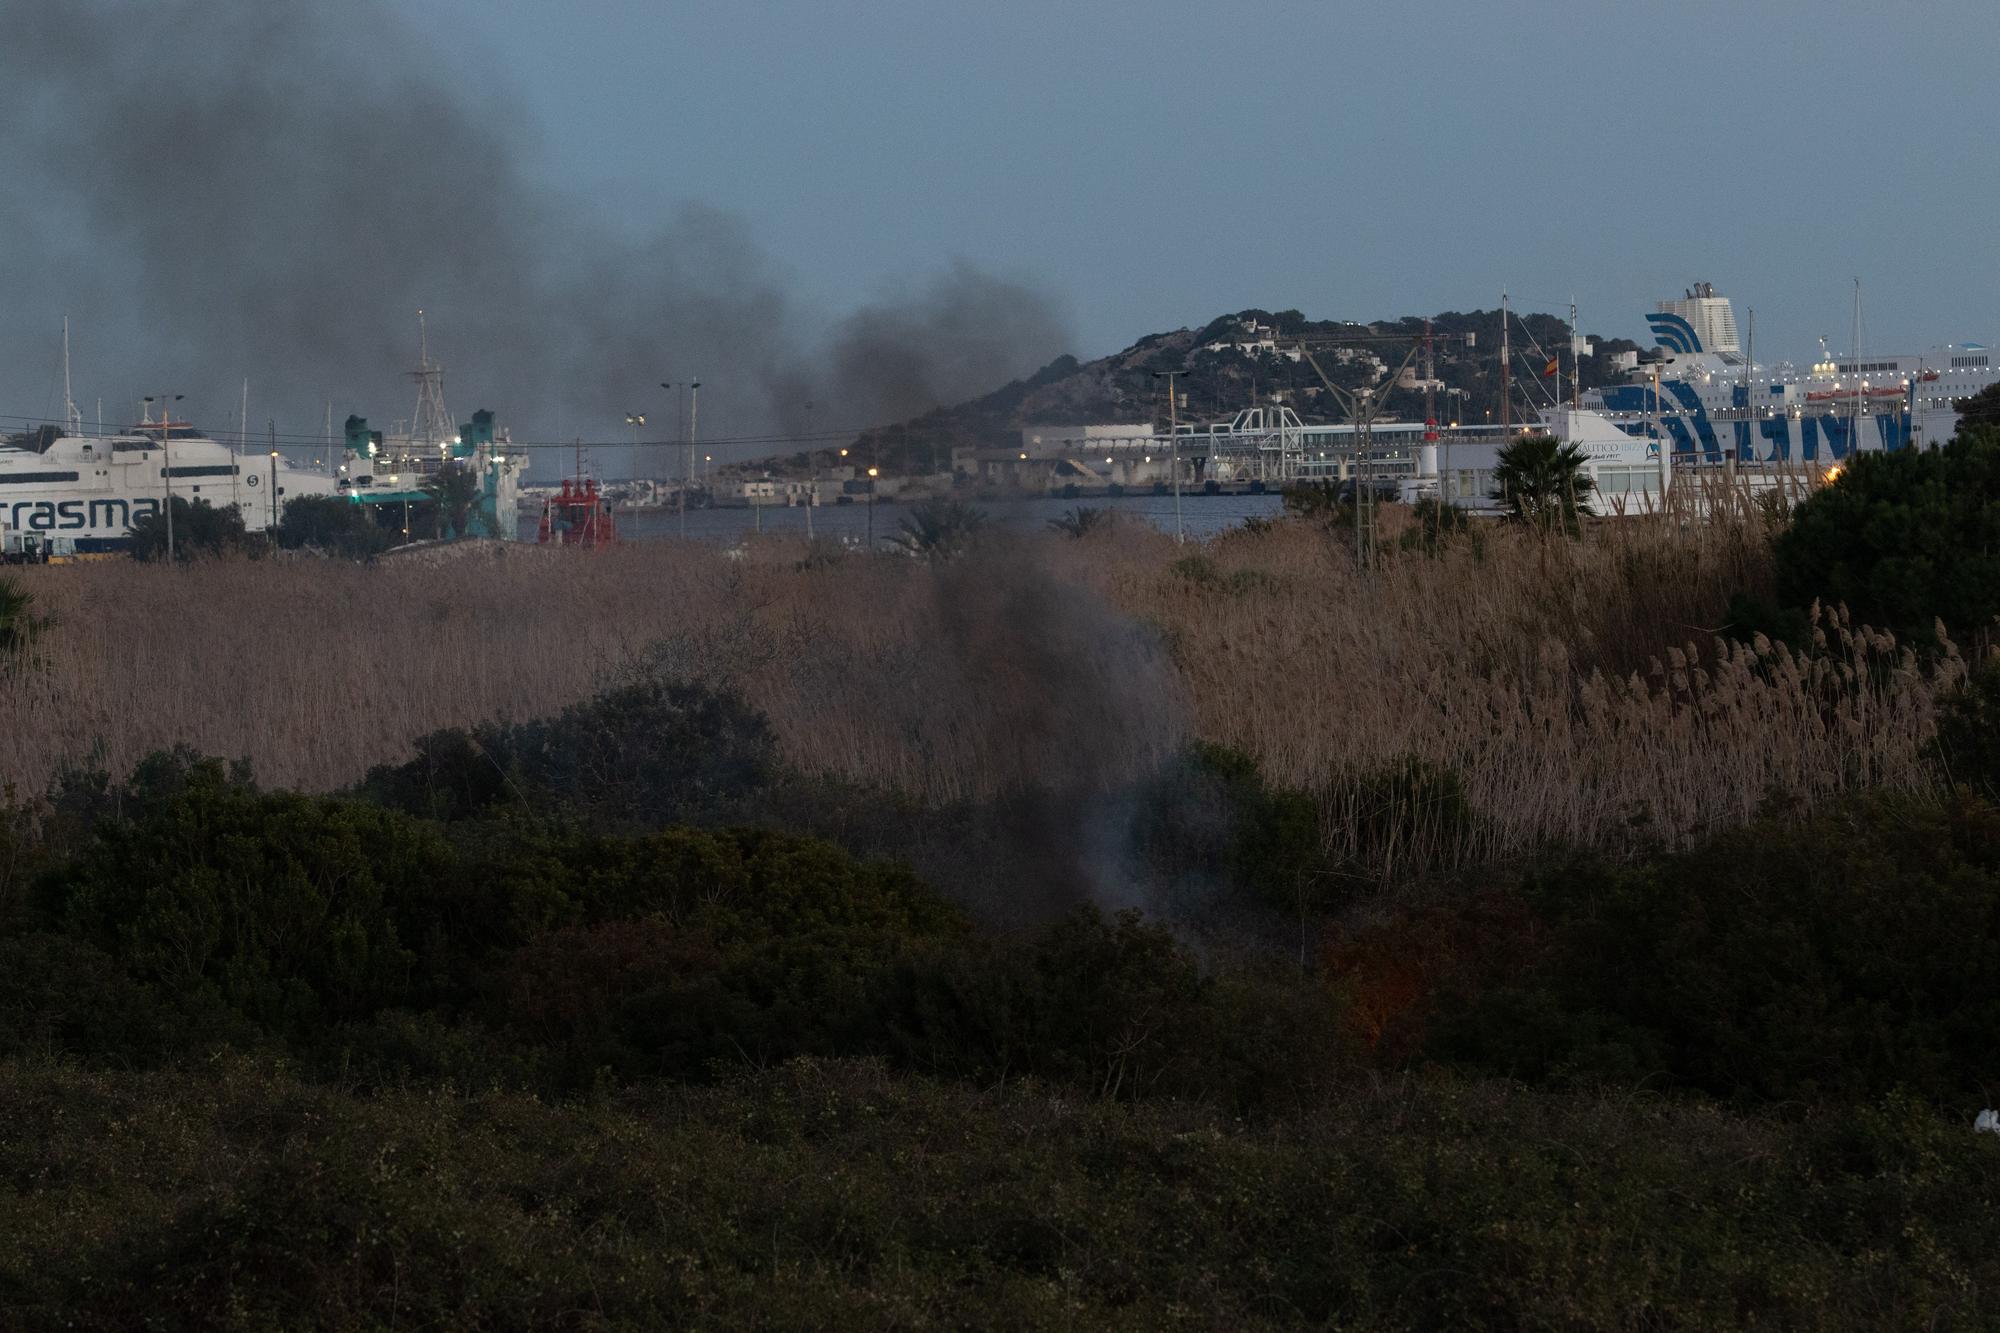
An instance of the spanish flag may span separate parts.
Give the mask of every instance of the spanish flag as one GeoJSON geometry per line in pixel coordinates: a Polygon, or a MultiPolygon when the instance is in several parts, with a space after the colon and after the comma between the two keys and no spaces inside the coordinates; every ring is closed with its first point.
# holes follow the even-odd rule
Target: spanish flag
{"type": "Polygon", "coordinates": [[[1559,356],[1551,356],[1548,360],[1542,373],[1544,377],[1554,377],[1559,373],[1560,365],[1559,356]]]}

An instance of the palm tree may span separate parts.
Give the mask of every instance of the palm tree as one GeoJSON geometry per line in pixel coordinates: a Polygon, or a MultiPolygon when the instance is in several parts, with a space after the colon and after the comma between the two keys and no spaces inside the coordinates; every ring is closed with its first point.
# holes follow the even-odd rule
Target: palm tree
{"type": "Polygon", "coordinates": [[[933,562],[943,562],[960,554],[971,545],[984,521],[985,515],[977,508],[955,500],[932,500],[917,504],[901,524],[901,530],[890,539],[908,553],[933,562]]]}
{"type": "Polygon", "coordinates": [[[34,596],[10,579],[0,579],[0,665],[11,665],[52,622],[47,618],[36,613],[34,596]]]}
{"type": "Polygon", "coordinates": [[[1051,530],[1078,539],[1114,527],[1117,512],[1107,507],[1077,507],[1058,518],[1047,521],[1051,530]]]}
{"type": "Polygon", "coordinates": [[[1500,450],[1493,478],[1498,488],[1493,497],[1505,502],[1514,517],[1546,535],[1559,525],[1566,532],[1575,533],[1579,514],[1585,512],[1595,481],[1584,470],[1589,459],[1577,445],[1561,443],[1548,435],[1526,436],[1500,450]]]}
{"type": "Polygon", "coordinates": [[[464,536],[470,511],[480,497],[481,489],[480,479],[471,467],[456,461],[446,463],[423,484],[436,505],[437,535],[442,538],[447,531],[453,536],[464,536]]]}

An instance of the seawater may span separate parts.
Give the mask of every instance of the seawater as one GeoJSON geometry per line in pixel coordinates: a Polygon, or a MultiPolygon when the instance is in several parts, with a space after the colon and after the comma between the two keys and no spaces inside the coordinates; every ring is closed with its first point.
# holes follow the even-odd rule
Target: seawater
{"type": "MultiPolygon", "coordinates": [[[[986,522],[1005,529],[1045,531],[1051,522],[1078,508],[1104,508],[1144,521],[1169,534],[1176,528],[1173,496],[1148,494],[1076,499],[1044,498],[971,501],[987,516],[986,522]]],[[[686,535],[691,539],[732,542],[759,530],[766,534],[805,535],[805,508],[769,506],[754,511],[747,508],[694,509],[686,513],[686,535]]],[[[1182,523],[1189,538],[1207,538],[1242,524],[1246,519],[1276,517],[1283,508],[1279,495],[1185,495],[1182,499],[1182,523]]],[[[912,506],[884,500],[873,505],[872,521],[867,504],[823,505],[812,511],[815,536],[866,544],[871,528],[876,544],[884,544],[899,531],[912,506]]],[[[681,529],[677,510],[617,512],[618,533],[622,540],[651,540],[677,537],[681,529]]],[[[535,541],[539,515],[523,515],[519,534],[524,541],[535,541]]]]}

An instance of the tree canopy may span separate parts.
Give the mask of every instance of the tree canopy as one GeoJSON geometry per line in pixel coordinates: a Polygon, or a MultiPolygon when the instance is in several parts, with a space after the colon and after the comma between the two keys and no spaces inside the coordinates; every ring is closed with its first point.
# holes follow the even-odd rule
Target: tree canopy
{"type": "Polygon", "coordinates": [[[1845,605],[1856,621],[1892,631],[1907,641],[1933,642],[1935,620],[1957,639],[1988,639],[2000,610],[2000,428],[1972,426],[1940,450],[1903,450],[1853,455],[1834,480],[1799,505],[1776,546],[1778,593],[1786,604],[1802,606],[1814,600],[1845,605]]]}
{"type": "Polygon", "coordinates": [[[1585,512],[1595,481],[1583,471],[1588,458],[1577,445],[1562,443],[1547,435],[1528,435],[1500,449],[1494,477],[1497,489],[1493,497],[1503,501],[1515,518],[1542,532],[1575,529],[1579,514],[1585,512]]]}
{"type": "MultiPolygon", "coordinates": [[[[187,500],[175,495],[171,501],[174,558],[180,563],[204,556],[216,556],[245,549],[249,538],[240,512],[235,506],[214,506],[204,499],[187,500]]],[[[168,558],[168,524],[163,513],[144,515],[131,524],[130,552],[135,559],[148,562],[168,558]]]]}

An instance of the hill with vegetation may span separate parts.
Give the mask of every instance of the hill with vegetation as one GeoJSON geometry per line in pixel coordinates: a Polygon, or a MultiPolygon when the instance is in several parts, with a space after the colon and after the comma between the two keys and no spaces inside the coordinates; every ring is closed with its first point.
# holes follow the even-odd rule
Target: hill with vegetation
{"type": "MultiPolygon", "coordinates": [[[[1270,311],[1253,308],[1217,317],[1204,326],[1148,335],[1121,351],[1086,363],[1065,355],[1027,377],[965,403],[942,407],[907,421],[861,434],[855,455],[894,473],[947,467],[953,447],[1007,448],[1025,426],[1086,423],[1150,423],[1164,428],[1168,417],[1164,386],[1154,372],[1178,371],[1182,420],[1218,420],[1257,403],[1282,402],[1309,424],[1346,420],[1311,365],[1286,353],[1288,339],[1329,340],[1313,352],[1330,379],[1345,389],[1383,382],[1426,328],[1423,316],[1362,323],[1307,319],[1297,310],[1270,311]]],[[[1495,310],[1440,313],[1429,320],[1435,344],[1436,406],[1442,420],[1456,409],[1467,422],[1499,418],[1502,316],[1495,310]]],[[[1511,315],[1515,417],[1525,420],[1532,405],[1550,401],[1542,372],[1548,357],[1560,354],[1565,381],[1572,371],[1567,324],[1551,314],[1511,315]]],[[[1579,360],[1584,388],[1606,383],[1609,354],[1638,349],[1631,341],[1587,335],[1593,354],[1579,360]]],[[[1424,394],[1390,384],[1385,416],[1402,420],[1423,420],[1424,394]]]]}

